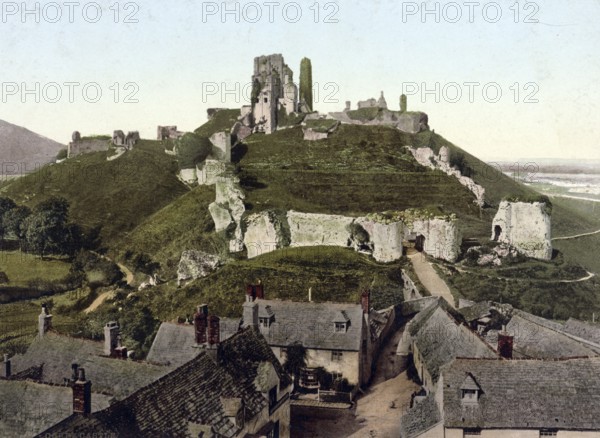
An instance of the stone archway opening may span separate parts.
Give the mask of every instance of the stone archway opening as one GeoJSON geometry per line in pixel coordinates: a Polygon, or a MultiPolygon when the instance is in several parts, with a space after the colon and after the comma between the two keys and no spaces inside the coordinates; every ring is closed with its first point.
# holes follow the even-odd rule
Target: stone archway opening
{"type": "Polygon", "coordinates": [[[422,252],[424,251],[425,243],[425,237],[422,235],[418,235],[415,240],[415,248],[418,252],[422,252]]]}
{"type": "Polygon", "coordinates": [[[502,229],[501,226],[497,225],[494,228],[494,241],[498,241],[502,233],[502,229]]]}

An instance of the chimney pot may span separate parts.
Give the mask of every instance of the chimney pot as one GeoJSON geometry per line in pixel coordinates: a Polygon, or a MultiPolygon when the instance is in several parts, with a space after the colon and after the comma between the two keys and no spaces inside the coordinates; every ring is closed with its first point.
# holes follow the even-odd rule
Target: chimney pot
{"type": "Polygon", "coordinates": [[[214,315],[210,315],[208,318],[208,344],[211,346],[216,345],[220,343],[220,318],[214,315]]]}
{"type": "Polygon", "coordinates": [[[4,354],[4,377],[8,379],[9,378],[10,378],[12,373],[11,370],[11,361],[9,358],[8,354],[4,354]]]}

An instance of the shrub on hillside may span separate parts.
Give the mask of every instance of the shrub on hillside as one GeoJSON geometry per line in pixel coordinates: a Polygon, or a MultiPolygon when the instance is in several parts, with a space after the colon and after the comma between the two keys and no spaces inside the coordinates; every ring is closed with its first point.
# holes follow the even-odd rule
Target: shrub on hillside
{"type": "Polygon", "coordinates": [[[88,251],[82,251],[78,253],[73,262],[72,271],[74,271],[73,276],[77,275],[76,273],[83,273],[86,281],[91,288],[106,286],[117,283],[123,278],[123,274],[117,265],[110,260],[102,257],[95,253],[88,251]]]}
{"type": "Polygon", "coordinates": [[[199,163],[204,161],[212,151],[212,145],[209,139],[194,133],[187,133],[177,140],[176,149],[180,169],[187,169],[194,168],[199,163]]]}

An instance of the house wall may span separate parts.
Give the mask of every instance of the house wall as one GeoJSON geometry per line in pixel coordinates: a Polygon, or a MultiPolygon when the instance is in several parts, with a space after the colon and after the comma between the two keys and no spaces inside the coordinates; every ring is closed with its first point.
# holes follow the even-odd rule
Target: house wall
{"type": "MultiPolygon", "coordinates": [[[[539,438],[539,430],[535,429],[530,430],[522,429],[491,429],[489,430],[482,430],[480,436],[483,438],[539,438]]],[[[577,437],[596,438],[600,438],[600,431],[596,432],[570,431],[559,431],[557,435],[558,438],[573,438],[577,437]]],[[[447,428],[445,431],[445,438],[463,438],[463,429],[453,429],[447,428]]],[[[437,435],[441,437],[443,435],[437,435]]]]}
{"type": "Polygon", "coordinates": [[[424,364],[423,359],[417,346],[413,341],[412,346],[413,356],[413,360],[419,376],[422,382],[424,387],[428,393],[435,390],[432,380],[431,376],[424,364]]]}
{"type": "MultiPolygon", "coordinates": [[[[349,383],[355,385],[359,383],[360,365],[359,353],[355,351],[342,351],[343,355],[340,361],[331,361],[331,350],[311,349],[307,349],[307,367],[323,367],[329,372],[337,372],[342,373],[343,377],[347,379],[349,383]]],[[[281,354],[281,347],[275,346],[271,346],[273,352],[283,365],[285,358],[281,354]]]]}

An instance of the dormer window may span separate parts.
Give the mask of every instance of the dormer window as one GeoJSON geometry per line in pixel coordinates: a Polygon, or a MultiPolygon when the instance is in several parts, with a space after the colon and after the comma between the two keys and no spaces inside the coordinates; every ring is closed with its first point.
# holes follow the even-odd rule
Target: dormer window
{"type": "Polygon", "coordinates": [[[479,386],[474,377],[471,373],[468,373],[460,388],[461,394],[461,402],[464,404],[477,404],[482,393],[481,387],[479,386]]]}
{"type": "Polygon", "coordinates": [[[259,322],[262,327],[267,328],[270,326],[270,318],[259,318],[259,322]]]}
{"type": "Polygon", "coordinates": [[[346,312],[342,310],[343,311],[339,311],[333,320],[334,326],[334,332],[337,333],[346,333],[347,330],[350,324],[350,320],[346,312]]]}
{"type": "Polygon", "coordinates": [[[259,309],[259,323],[261,327],[265,328],[269,328],[272,323],[274,319],[274,313],[271,307],[272,306],[267,305],[265,306],[260,306],[259,309]]]}

